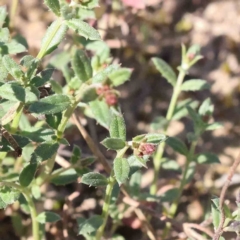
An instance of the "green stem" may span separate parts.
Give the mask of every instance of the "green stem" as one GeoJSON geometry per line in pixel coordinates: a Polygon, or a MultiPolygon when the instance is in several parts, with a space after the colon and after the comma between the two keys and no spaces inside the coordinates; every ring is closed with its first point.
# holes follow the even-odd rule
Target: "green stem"
{"type": "Polygon", "coordinates": [[[22,113],[24,108],[24,103],[20,103],[20,104],[15,113],[15,115],[11,125],[11,133],[13,134],[17,132],[15,131],[17,131],[21,116],[22,113]]]}
{"type": "Polygon", "coordinates": [[[57,19],[57,25],[56,23],[55,29],[53,29],[52,33],[51,31],[49,38],[48,36],[48,41],[46,41],[44,45],[41,47],[40,51],[37,56],[36,58],[40,60],[41,59],[43,58],[49,46],[52,41],[52,40],[55,36],[60,27],[61,27],[62,23],[62,19],[60,18],[57,19]]]}
{"type": "Polygon", "coordinates": [[[13,0],[11,4],[10,19],[10,28],[13,29],[14,27],[14,21],[18,5],[19,1],[20,0],[13,0]]]}
{"type": "Polygon", "coordinates": [[[20,185],[10,182],[2,182],[1,181],[0,186],[7,186],[16,189],[21,193],[23,194],[28,204],[30,211],[30,213],[32,221],[32,231],[33,239],[36,240],[40,240],[39,224],[37,220],[37,213],[33,200],[32,200],[30,192],[26,189],[22,188],[20,185]]]}
{"type": "MultiPolygon", "coordinates": [[[[171,205],[168,213],[168,217],[172,218],[175,216],[178,206],[180,198],[182,194],[184,188],[186,184],[188,172],[189,171],[190,163],[191,163],[194,156],[195,149],[197,144],[197,141],[193,141],[191,144],[189,154],[188,154],[186,163],[183,175],[179,188],[177,196],[171,205]]],[[[171,223],[167,223],[163,233],[163,239],[165,239],[168,235],[169,232],[171,228],[171,223]]]]}
{"type": "MultiPolygon", "coordinates": [[[[176,106],[177,100],[181,91],[181,86],[183,81],[186,74],[186,71],[181,68],[180,69],[180,70],[174,90],[170,103],[169,107],[167,112],[166,119],[168,122],[164,129],[164,134],[167,134],[168,127],[171,120],[173,116],[174,111],[176,106]]],[[[150,192],[151,194],[155,195],[157,191],[157,184],[159,172],[161,167],[162,159],[163,154],[165,146],[165,142],[162,142],[158,147],[158,148],[153,161],[154,165],[154,177],[150,192]]]]}
{"type": "MultiPolygon", "coordinates": [[[[114,172],[112,169],[110,176],[108,180],[109,180],[106,190],[106,194],[105,196],[103,208],[102,213],[103,223],[99,229],[96,234],[96,240],[101,240],[104,232],[105,227],[107,222],[108,216],[108,212],[111,199],[112,192],[115,182],[116,184],[116,180],[114,177],[114,172]]],[[[116,158],[122,158],[129,147],[130,146],[125,146],[124,148],[118,151],[116,158]]]]}

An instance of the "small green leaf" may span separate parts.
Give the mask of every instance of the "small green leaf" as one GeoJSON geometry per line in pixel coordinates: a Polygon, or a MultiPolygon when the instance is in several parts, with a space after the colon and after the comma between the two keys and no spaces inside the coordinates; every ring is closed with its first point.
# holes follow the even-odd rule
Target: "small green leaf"
{"type": "Polygon", "coordinates": [[[20,104],[20,102],[11,101],[7,101],[2,104],[0,104],[0,122],[1,120],[0,124],[4,126],[5,125],[9,123],[14,119],[16,111],[18,108],[20,104]],[[7,109],[5,108],[8,107],[7,109]]]}
{"type": "Polygon", "coordinates": [[[94,83],[101,83],[105,81],[109,75],[110,74],[116,71],[119,67],[119,65],[113,64],[114,65],[110,65],[106,67],[106,68],[99,72],[95,75],[93,76],[92,81],[94,83]]]}
{"type": "Polygon", "coordinates": [[[0,59],[0,83],[5,81],[8,75],[8,71],[4,65],[2,61],[2,59],[0,59]]]}
{"type": "Polygon", "coordinates": [[[211,131],[215,130],[219,128],[222,128],[223,126],[223,124],[218,122],[216,122],[214,123],[208,124],[205,129],[207,131],[211,131]]]}
{"type": "Polygon", "coordinates": [[[88,157],[86,158],[82,158],[80,161],[80,163],[82,167],[86,167],[90,165],[96,161],[96,158],[92,157],[88,157]]]}
{"type": "Polygon", "coordinates": [[[214,106],[211,101],[210,98],[206,98],[208,99],[205,99],[203,103],[201,105],[198,111],[198,113],[202,116],[210,116],[212,115],[214,110],[214,106]]]}
{"type": "Polygon", "coordinates": [[[112,112],[112,119],[110,125],[109,131],[111,139],[112,138],[119,138],[123,140],[124,141],[126,141],[126,127],[124,119],[122,115],[114,112],[112,112]]]}
{"type": "Polygon", "coordinates": [[[54,71],[54,69],[53,68],[50,68],[46,69],[40,72],[38,75],[31,79],[30,84],[36,86],[34,87],[38,87],[42,86],[49,81],[50,81],[52,75],[54,71]]]}
{"type": "Polygon", "coordinates": [[[32,185],[31,190],[31,192],[33,196],[35,199],[39,199],[41,196],[41,190],[39,186],[37,185],[32,185]]]}
{"type": "Polygon", "coordinates": [[[162,134],[152,133],[150,134],[146,134],[145,138],[147,143],[150,143],[159,144],[164,141],[166,141],[167,138],[166,135],[162,134]]]}
{"type": "Polygon", "coordinates": [[[181,169],[178,163],[174,160],[167,159],[163,159],[162,168],[166,170],[175,171],[179,172],[180,173],[181,173],[181,169]]]}
{"type": "MultiPolygon", "coordinates": [[[[69,169],[67,170],[52,178],[51,178],[50,182],[56,185],[66,185],[76,181],[79,176],[76,171],[75,169],[69,169]]],[[[59,171],[63,169],[60,169],[55,171],[51,174],[53,175],[57,173],[59,171]]]]}
{"type": "Polygon", "coordinates": [[[214,228],[215,229],[217,229],[219,225],[220,221],[221,215],[219,208],[219,198],[216,198],[212,199],[211,209],[213,222],[214,228]]]}
{"type": "Polygon", "coordinates": [[[198,101],[195,101],[189,98],[178,102],[176,107],[174,111],[173,118],[171,119],[178,120],[188,115],[188,112],[187,108],[189,105],[192,109],[196,109],[198,105],[198,101]]]}
{"type": "Polygon", "coordinates": [[[206,124],[202,119],[200,115],[189,106],[188,105],[187,109],[192,120],[194,124],[195,133],[198,132],[202,132],[203,130],[204,128],[205,130],[206,124]]]}
{"type": "Polygon", "coordinates": [[[49,159],[55,154],[56,154],[57,150],[59,146],[59,144],[53,141],[47,141],[49,142],[44,142],[37,146],[37,147],[34,152],[33,157],[32,155],[33,159],[34,159],[38,161],[43,161],[49,159]]]}
{"type": "Polygon", "coordinates": [[[79,232],[78,234],[83,235],[88,234],[86,235],[94,233],[99,229],[103,222],[103,218],[100,216],[99,215],[95,215],[86,220],[82,218],[78,218],[77,220],[78,224],[79,232]]]}
{"type": "Polygon", "coordinates": [[[205,153],[201,153],[196,156],[196,162],[199,164],[205,164],[220,163],[218,156],[212,153],[207,152],[205,153]]]}
{"type": "Polygon", "coordinates": [[[97,30],[92,27],[87,23],[78,19],[73,19],[66,21],[67,25],[75,31],[80,35],[86,38],[86,39],[95,40],[101,40],[101,38],[97,30]]]}
{"type": "Polygon", "coordinates": [[[16,54],[24,52],[26,52],[26,47],[24,45],[13,40],[11,42],[7,43],[3,46],[2,53],[7,54],[16,54]]]}
{"type": "Polygon", "coordinates": [[[37,163],[31,163],[27,165],[26,165],[22,170],[19,176],[19,182],[22,187],[26,187],[30,185],[30,184],[34,178],[38,165],[37,163]]]}
{"type": "Polygon", "coordinates": [[[108,129],[109,127],[109,123],[111,118],[111,114],[108,106],[104,101],[94,100],[96,101],[91,101],[89,104],[94,117],[99,124],[108,129]]]}
{"type": "Polygon", "coordinates": [[[49,54],[55,50],[63,39],[68,28],[67,27],[63,22],[59,24],[59,20],[55,20],[51,25],[47,30],[47,31],[42,41],[41,45],[41,49],[39,53],[38,58],[41,58],[48,54],[49,54]]]}
{"type": "Polygon", "coordinates": [[[127,159],[125,158],[116,158],[114,161],[114,171],[116,179],[119,185],[120,185],[125,182],[129,175],[130,169],[130,167],[127,159]]]}
{"type": "Polygon", "coordinates": [[[89,59],[84,52],[85,51],[80,50],[76,50],[73,57],[72,62],[72,66],[75,73],[78,78],[81,82],[85,82],[91,78],[93,73],[92,70],[91,63],[89,59]]]}
{"type": "Polygon", "coordinates": [[[19,191],[16,190],[12,188],[8,187],[1,187],[0,190],[0,209],[4,209],[9,205],[13,203],[17,200],[18,200],[18,199],[20,195],[19,191]]]}
{"type": "Polygon", "coordinates": [[[170,66],[163,60],[159,58],[155,58],[157,57],[153,58],[152,59],[152,60],[154,64],[157,69],[162,75],[162,76],[166,78],[169,83],[173,86],[175,86],[176,82],[176,75],[170,66]]]}
{"type": "Polygon", "coordinates": [[[209,89],[210,87],[210,86],[205,80],[197,79],[186,80],[182,85],[181,88],[182,91],[198,91],[206,89],[209,89]]]}
{"type": "Polygon", "coordinates": [[[53,114],[49,114],[44,117],[46,117],[46,121],[49,126],[54,129],[57,129],[61,121],[62,117],[62,113],[60,111],[59,113],[53,114]]]}
{"type": "Polygon", "coordinates": [[[29,55],[25,55],[22,59],[21,57],[20,63],[21,65],[27,68],[29,68],[32,64],[35,59],[33,56],[29,55]]]}
{"type": "Polygon", "coordinates": [[[67,109],[71,102],[68,96],[59,94],[60,95],[55,94],[57,95],[52,95],[44,98],[37,102],[32,103],[29,108],[29,111],[34,113],[41,114],[54,114],[60,112],[61,112],[67,109]]]}
{"type": "Polygon", "coordinates": [[[145,158],[141,158],[137,156],[133,155],[129,157],[128,158],[127,160],[130,167],[130,174],[129,174],[130,176],[137,171],[143,167],[147,167],[147,159],[145,158]]]}
{"type": "Polygon", "coordinates": [[[0,6],[0,29],[4,23],[7,16],[7,13],[6,6],[2,6],[1,8],[0,6]]]}
{"type": "MultiPolygon", "coordinates": [[[[0,42],[4,43],[2,42],[8,42],[9,40],[9,29],[7,28],[0,28],[0,42]]],[[[0,8],[0,12],[1,14],[1,10],[0,8]]]]}
{"type": "Polygon", "coordinates": [[[10,56],[6,55],[2,58],[3,63],[5,67],[12,76],[17,80],[21,80],[21,79],[24,74],[20,67],[10,56]]]}
{"type": "Polygon", "coordinates": [[[114,150],[119,150],[125,147],[126,146],[126,142],[123,140],[119,138],[107,138],[105,139],[100,143],[103,144],[106,148],[114,150]]]}
{"type": "Polygon", "coordinates": [[[51,129],[47,128],[31,127],[31,128],[24,130],[21,133],[21,135],[26,137],[33,141],[34,142],[40,142],[51,141],[52,139],[53,134],[54,136],[54,131],[51,129]]]}
{"type": "Polygon", "coordinates": [[[139,196],[141,192],[141,182],[142,176],[141,171],[136,171],[133,175],[132,173],[129,183],[129,185],[131,196],[135,197],[139,197],[139,196]]]}
{"type": "Polygon", "coordinates": [[[187,156],[188,152],[188,150],[186,146],[180,139],[173,137],[169,137],[166,141],[167,144],[171,147],[177,152],[186,156],[187,156]]]}
{"type": "Polygon", "coordinates": [[[52,12],[53,12],[58,16],[60,17],[61,15],[60,11],[60,7],[59,0],[45,0],[44,2],[52,12]]]}
{"type": "Polygon", "coordinates": [[[73,165],[74,164],[77,163],[81,156],[82,152],[80,148],[76,145],[74,145],[71,158],[70,161],[73,165]]]}
{"type": "Polygon", "coordinates": [[[94,187],[102,186],[106,186],[108,183],[108,179],[106,177],[99,173],[95,173],[91,172],[90,173],[84,174],[82,177],[81,182],[84,184],[91,186],[96,186],[94,187]]]}
{"type": "Polygon", "coordinates": [[[57,214],[53,212],[47,211],[45,212],[43,212],[38,215],[36,219],[38,222],[43,224],[47,222],[52,222],[50,223],[56,222],[62,219],[61,218],[58,214],[57,214]]]}
{"type": "Polygon", "coordinates": [[[130,77],[132,73],[132,69],[126,68],[121,68],[117,70],[112,73],[108,74],[110,75],[108,76],[114,86],[118,86],[123,84],[125,81],[129,80],[130,77]]]}
{"type": "Polygon", "coordinates": [[[86,85],[88,86],[84,86],[84,91],[82,88],[80,91],[82,90],[83,91],[81,99],[82,102],[87,103],[95,100],[98,96],[96,92],[96,86],[90,86],[86,85]]]}
{"type": "Polygon", "coordinates": [[[165,202],[173,202],[176,198],[178,196],[179,190],[178,188],[173,188],[166,191],[166,192],[161,195],[160,200],[162,203],[165,202]]]}
{"type": "Polygon", "coordinates": [[[79,19],[83,20],[92,19],[96,19],[96,15],[94,10],[86,9],[82,7],[79,7],[78,9],[78,13],[79,19]]]}

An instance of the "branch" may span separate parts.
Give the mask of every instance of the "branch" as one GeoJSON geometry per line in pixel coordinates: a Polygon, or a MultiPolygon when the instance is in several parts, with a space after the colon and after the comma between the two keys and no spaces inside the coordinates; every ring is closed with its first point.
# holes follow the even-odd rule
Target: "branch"
{"type": "Polygon", "coordinates": [[[221,216],[220,222],[218,227],[215,232],[213,239],[214,240],[219,240],[220,236],[222,235],[224,222],[225,222],[224,204],[225,196],[226,192],[232,180],[232,178],[236,170],[236,169],[240,163],[240,153],[239,155],[235,160],[229,171],[228,175],[227,180],[224,185],[221,192],[219,202],[219,208],[221,216]]]}

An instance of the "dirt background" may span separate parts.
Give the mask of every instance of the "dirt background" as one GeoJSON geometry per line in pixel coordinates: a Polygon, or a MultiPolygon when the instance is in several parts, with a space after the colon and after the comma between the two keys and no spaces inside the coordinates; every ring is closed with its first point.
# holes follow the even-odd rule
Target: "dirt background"
{"type": "MultiPolygon", "coordinates": [[[[96,23],[104,40],[108,43],[112,50],[113,57],[125,67],[134,68],[131,80],[119,88],[121,94],[120,103],[126,120],[128,138],[151,131],[151,124],[157,116],[165,116],[172,91],[170,86],[157,72],[150,61],[151,57],[161,57],[175,69],[180,63],[181,55],[181,42],[187,45],[196,44],[201,45],[201,54],[205,57],[190,70],[187,79],[193,78],[206,79],[211,85],[211,89],[195,93],[182,93],[181,99],[191,97],[201,102],[206,98],[210,97],[215,106],[214,119],[224,124],[223,128],[204,134],[198,146],[197,151],[212,151],[218,155],[221,163],[217,165],[199,166],[192,182],[185,189],[178,212],[178,221],[200,222],[205,218],[205,214],[209,207],[209,201],[213,195],[218,195],[226,179],[226,174],[231,164],[239,153],[240,125],[240,107],[239,103],[240,87],[240,0],[217,1],[199,0],[151,0],[146,1],[125,1],[125,5],[117,1],[100,1],[100,8],[95,10],[98,19],[96,23]],[[133,2],[133,7],[127,6],[128,2],[133,2]]],[[[62,224],[47,225],[48,239],[64,239],[61,229],[70,228],[70,239],[81,239],[81,237],[73,237],[76,230],[75,217],[83,215],[89,217],[92,212],[100,213],[101,193],[95,189],[90,189],[80,184],[73,184],[66,187],[48,187],[44,209],[56,209],[61,213],[61,205],[66,196],[80,190],[80,195],[76,197],[65,218],[69,221],[62,224]]],[[[39,50],[42,38],[48,25],[54,20],[54,15],[46,9],[41,0],[21,0],[15,18],[15,30],[26,38],[29,46],[29,53],[35,56],[39,50]]],[[[20,239],[12,228],[11,220],[12,210],[8,208],[5,213],[0,212],[0,237],[5,240],[20,239]]],[[[192,127],[188,119],[173,122],[169,128],[169,136],[177,136],[186,142],[186,134],[192,127]]],[[[159,178],[159,194],[178,182],[179,175],[161,171],[159,178]]],[[[148,239],[141,234],[140,229],[133,229],[133,225],[127,223],[117,230],[127,239],[148,239]]],[[[240,183],[239,168],[237,171],[227,195],[230,208],[235,209],[235,195],[240,183]]],[[[107,132],[90,120],[87,127],[97,143],[103,139],[107,132]]],[[[67,132],[67,136],[71,143],[79,143],[86,155],[90,153],[86,146],[74,129],[67,132]]],[[[142,188],[148,190],[153,174],[150,162],[149,167],[144,173],[142,180],[142,188]]],[[[167,149],[167,153],[175,159],[180,165],[184,165],[184,159],[178,155],[172,155],[171,149],[167,149]]],[[[184,239],[184,235],[173,230],[171,239],[184,239]]],[[[70,150],[61,148],[59,152],[65,158],[69,157],[70,150]]],[[[1,1],[0,5],[12,5],[7,1],[1,1]]],[[[25,216],[25,225],[29,225],[29,219],[25,216]]],[[[161,224],[159,220],[158,225],[161,232],[161,224]]],[[[107,152],[106,156],[111,157],[111,153],[107,152]]]]}

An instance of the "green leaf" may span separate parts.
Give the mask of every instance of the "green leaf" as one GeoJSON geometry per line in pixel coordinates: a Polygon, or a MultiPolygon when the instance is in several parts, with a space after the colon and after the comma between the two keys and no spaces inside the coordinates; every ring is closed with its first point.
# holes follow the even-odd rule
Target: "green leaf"
{"type": "Polygon", "coordinates": [[[96,92],[96,86],[91,86],[88,85],[84,86],[84,89],[82,88],[83,86],[82,86],[80,91],[83,91],[81,99],[82,102],[87,103],[95,100],[98,96],[96,92]]]}
{"type": "Polygon", "coordinates": [[[21,135],[26,137],[33,141],[34,142],[38,142],[51,141],[52,139],[53,134],[54,136],[54,131],[52,129],[44,128],[35,127],[31,127],[30,129],[23,130],[21,133],[21,135]]]}
{"type": "Polygon", "coordinates": [[[188,112],[187,108],[189,105],[192,109],[196,109],[198,105],[198,101],[195,101],[189,98],[178,102],[176,107],[174,111],[173,118],[171,119],[178,120],[188,115],[188,112]]]}
{"type": "Polygon", "coordinates": [[[73,165],[74,164],[77,163],[80,158],[82,154],[82,152],[80,148],[76,145],[74,145],[71,158],[70,161],[73,165]]]}
{"type": "Polygon", "coordinates": [[[162,75],[162,76],[166,78],[169,83],[173,86],[175,86],[176,82],[176,75],[170,66],[163,60],[159,58],[155,58],[157,57],[153,58],[152,59],[152,60],[154,64],[157,69],[162,75]]]}
{"type": "Polygon", "coordinates": [[[129,184],[131,196],[135,197],[139,197],[139,196],[141,192],[141,182],[142,176],[141,171],[137,171],[133,174],[132,174],[130,179],[129,184]]]}
{"type": "Polygon", "coordinates": [[[47,31],[42,41],[41,45],[41,49],[39,53],[38,58],[41,58],[48,54],[49,54],[55,50],[63,39],[68,28],[67,27],[63,22],[59,24],[59,20],[57,20],[53,22],[47,30],[47,31]]]}
{"type": "Polygon", "coordinates": [[[112,73],[108,74],[110,75],[108,76],[114,86],[118,86],[123,84],[125,81],[129,80],[130,77],[132,73],[132,69],[126,68],[121,68],[117,70],[112,73]]]}
{"type": "Polygon", "coordinates": [[[77,219],[79,232],[78,234],[82,235],[89,234],[96,232],[99,229],[103,222],[103,218],[101,216],[97,215],[95,215],[86,220],[82,218],[79,218],[77,219]]]}
{"type": "Polygon", "coordinates": [[[209,89],[210,87],[210,86],[205,80],[197,79],[186,80],[182,85],[181,88],[182,91],[198,91],[206,89],[209,89]]]}
{"type": "Polygon", "coordinates": [[[6,186],[0,188],[0,209],[4,209],[9,205],[13,203],[17,200],[18,200],[18,199],[20,195],[19,191],[16,190],[12,188],[8,187],[4,187],[6,186]]]}
{"type": "Polygon", "coordinates": [[[126,142],[123,140],[119,138],[107,138],[105,139],[100,143],[103,144],[106,148],[114,150],[119,150],[125,147],[126,146],[126,142]]]}
{"type": "Polygon", "coordinates": [[[206,131],[210,131],[215,130],[219,128],[222,128],[223,126],[223,124],[218,122],[216,122],[214,123],[208,124],[205,129],[206,131]]]}
{"type": "Polygon", "coordinates": [[[7,13],[6,6],[2,6],[1,8],[0,6],[0,29],[4,23],[7,16],[7,13]]]}
{"type": "Polygon", "coordinates": [[[186,156],[187,156],[188,152],[188,150],[186,146],[180,139],[173,137],[169,137],[166,141],[167,144],[171,147],[177,152],[186,156]]]}
{"type": "Polygon", "coordinates": [[[81,82],[85,82],[91,78],[93,73],[90,60],[89,59],[84,52],[85,51],[80,50],[76,50],[73,57],[72,62],[72,66],[75,73],[78,78],[81,82]]]}
{"type": "Polygon", "coordinates": [[[54,71],[54,69],[53,68],[50,68],[46,69],[40,72],[38,75],[31,79],[30,84],[36,86],[34,87],[38,87],[42,86],[49,81],[50,81],[52,75],[54,71]]]}
{"type": "Polygon", "coordinates": [[[178,163],[174,160],[167,159],[163,159],[162,168],[166,170],[175,171],[179,172],[180,173],[181,173],[181,169],[178,163]]]}
{"type": "Polygon", "coordinates": [[[60,7],[59,0],[45,0],[44,2],[52,12],[53,12],[58,16],[60,17],[61,15],[60,11],[60,7]]]}
{"type": "Polygon", "coordinates": [[[86,38],[86,39],[95,40],[101,40],[101,38],[97,30],[92,27],[87,23],[81,20],[77,19],[73,19],[66,21],[66,22],[69,27],[70,28],[77,32],[78,34],[86,38]]]}
{"type": "Polygon", "coordinates": [[[0,104],[0,124],[4,126],[5,125],[9,123],[14,119],[16,111],[20,104],[20,102],[11,101],[7,101],[2,104],[0,104]]]}
{"type": "Polygon", "coordinates": [[[38,99],[38,91],[36,88],[32,87],[28,87],[24,89],[22,86],[14,82],[13,83],[9,83],[3,84],[0,88],[1,96],[2,98],[14,101],[27,102],[37,101],[38,99]]]}
{"type": "Polygon", "coordinates": [[[96,7],[99,7],[99,0],[91,0],[89,1],[85,1],[81,2],[81,7],[89,9],[92,9],[96,7]]]}
{"type": "Polygon", "coordinates": [[[45,212],[43,212],[38,215],[36,219],[38,222],[43,224],[47,222],[52,222],[50,223],[56,222],[62,219],[61,218],[58,214],[57,214],[53,212],[47,211],[45,212]]]}
{"type": "Polygon", "coordinates": [[[157,118],[156,116],[151,124],[151,129],[155,130],[153,131],[159,131],[157,130],[164,129],[166,127],[169,122],[165,117],[159,116],[157,118]]]}
{"type": "Polygon", "coordinates": [[[119,185],[120,185],[125,182],[129,175],[130,169],[130,167],[127,159],[125,158],[116,158],[114,161],[114,171],[116,179],[119,185]]]}
{"type": "Polygon", "coordinates": [[[59,82],[52,80],[48,81],[50,82],[52,90],[56,93],[58,94],[62,94],[63,92],[62,86],[61,86],[59,82]]]}
{"type": "MultiPolygon", "coordinates": [[[[0,42],[4,43],[2,42],[8,42],[9,40],[9,29],[7,28],[0,28],[0,42]]],[[[1,8],[0,11],[1,13],[1,8]]]]}
{"type": "Polygon", "coordinates": [[[172,202],[177,198],[179,191],[179,189],[177,188],[174,188],[170,189],[165,192],[161,195],[160,200],[162,203],[165,202],[172,202]]]}
{"type": "Polygon", "coordinates": [[[82,167],[86,167],[90,165],[96,161],[96,158],[92,157],[88,157],[86,158],[82,158],[80,161],[80,163],[82,167]]]}
{"type": "MultiPolygon", "coordinates": [[[[59,175],[52,178],[51,178],[50,182],[56,185],[66,185],[76,181],[79,176],[76,172],[75,169],[69,169],[65,171],[60,174],[59,175]]],[[[57,173],[59,171],[63,169],[58,169],[60,170],[56,170],[51,174],[53,175],[57,173]]]]}
{"type": "Polygon", "coordinates": [[[41,195],[41,190],[39,186],[37,185],[33,185],[31,188],[31,192],[34,198],[36,199],[40,199],[41,195]]]}
{"type": "Polygon", "coordinates": [[[211,101],[210,98],[206,98],[208,99],[205,99],[203,103],[201,105],[198,111],[198,113],[202,116],[210,116],[212,115],[214,110],[214,106],[211,101]]]}
{"type": "Polygon", "coordinates": [[[123,140],[124,141],[126,141],[126,127],[124,119],[122,115],[114,112],[112,112],[112,118],[109,129],[110,137],[113,138],[119,138],[123,140]]]}
{"type": "Polygon", "coordinates": [[[113,64],[114,65],[110,65],[106,67],[106,68],[99,72],[95,75],[94,75],[92,79],[92,83],[101,83],[105,81],[109,75],[110,74],[116,71],[119,67],[119,65],[113,64]]]}
{"type": "Polygon", "coordinates": [[[57,95],[52,95],[44,98],[37,102],[32,103],[29,108],[29,111],[34,113],[41,114],[54,114],[60,112],[61,112],[67,109],[71,102],[68,96],[59,94],[60,95],[55,94],[57,95]]]}
{"type": "Polygon", "coordinates": [[[108,105],[103,101],[95,100],[90,102],[89,105],[94,117],[99,124],[104,127],[108,129],[109,127],[109,123],[111,118],[111,114],[108,105]]]}
{"type": "Polygon", "coordinates": [[[29,68],[32,64],[34,60],[35,62],[35,58],[33,56],[29,55],[25,55],[22,59],[21,57],[20,63],[21,65],[27,68],[29,68]]]}
{"type": "Polygon", "coordinates": [[[145,138],[147,143],[159,144],[164,141],[166,141],[167,137],[167,136],[163,134],[151,133],[150,134],[146,134],[145,138]]]}
{"type": "Polygon", "coordinates": [[[24,52],[26,52],[26,47],[20,43],[17,42],[13,40],[9,43],[7,43],[2,46],[2,54],[16,54],[24,52]]]}
{"type": "Polygon", "coordinates": [[[137,156],[133,155],[129,157],[128,158],[127,160],[130,167],[130,174],[129,174],[130,176],[137,171],[143,167],[147,167],[146,162],[147,164],[147,158],[143,158],[145,157],[141,158],[137,156]]]}
{"type": "Polygon", "coordinates": [[[24,74],[20,67],[10,56],[6,55],[2,58],[2,61],[4,65],[4,66],[13,77],[17,80],[21,80],[21,78],[22,78],[24,74]]]}
{"type": "Polygon", "coordinates": [[[102,186],[106,186],[108,183],[108,179],[106,177],[99,173],[95,173],[91,172],[90,173],[84,174],[82,177],[81,182],[84,184],[91,186],[96,186],[94,187],[102,186]]]}
{"type": "Polygon", "coordinates": [[[92,19],[96,19],[96,15],[94,10],[86,9],[82,7],[79,7],[78,9],[78,13],[79,19],[83,20],[92,19]]]}
{"type": "Polygon", "coordinates": [[[8,75],[8,71],[4,65],[2,61],[2,59],[0,59],[0,82],[4,82],[6,79],[8,75]]]}
{"type": "Polygon", "coordinates": [[[44,142],[37,146],[37,148],[35,150],[33,156],[32,154],[32,159],[38,161],[43,161],[49,159],[56,153],[59,146],[59,144],[53,141],[47,141],[49,142],[44,142]]]}
{"type": "Polygon", "coordinates": [[[196,156],[196,162],[199,164],[205,164],[220,163],[218,156],[212,153],[207,152],[205,153],[201,153],[196,156]]]}
{"type": "Polygon", "coordinates": [[[200,115],[196,112],[189,106],[188,105],[187,109],[191,118],[193,121],[194,125],[195,133],[200,132],[201,132],[205,129],[206,125],[206,123],[204,123],[200,115]]]}
{"type": "Polygon", "coordinates": [[[215,199],[210,199],[212,200],[211,207],[212,218],[213,220],[214,229],[217,229],[219,225],[220,221],[221,215],[219,208],[219,198],[213,198],[215,199]]]}
{"type": "Polygon", "coordinates": [[[22,170],[19,176],[19,182],[22,187],[26,187],[30,185],[30,184],[34,178],[38,165],[38,163],[31,163],[27,165],[22,169],[22,170]]]}
{"type": "Polygon", "coordinates": [[[61,121],[62,117],[62,113],[60,111],[59,113],[53,114],[49,114],[44,117],[46,117],[46,121],[49,126],[54,129],[57,129],[61,121]]]}

